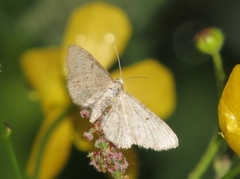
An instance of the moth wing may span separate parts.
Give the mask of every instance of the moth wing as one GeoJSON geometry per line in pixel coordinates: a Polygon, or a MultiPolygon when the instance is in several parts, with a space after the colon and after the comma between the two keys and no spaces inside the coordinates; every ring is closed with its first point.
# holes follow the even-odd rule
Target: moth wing
{"type": "Polygon", "coordinates": [[[82,48],[76,45],[71,45],[68,50],[67,59],[66,63],[68,76],[68,89],[71,97],[74,103],[78,105],[82,105],[86,100],[90,98],[94,95],[97,97],[98,92],[99,93],[109,85],[113,80],[109,73],[107,72],[91,54],[82,48]]]}
{"type": "Polygon", "coordinates": [[[122,91],[112,103],[110,111],[103,117],[102,121],[102,125],[103,131],[107,139],[112,142],[117,146],[121,148],[130,148],[132,144],[138,145],[147,149],[149,148],[160,151],[163,150],[167,150],[178,146],[178,139],[176,135],[168,125],[131,95],[123,91],[122,91]]]}

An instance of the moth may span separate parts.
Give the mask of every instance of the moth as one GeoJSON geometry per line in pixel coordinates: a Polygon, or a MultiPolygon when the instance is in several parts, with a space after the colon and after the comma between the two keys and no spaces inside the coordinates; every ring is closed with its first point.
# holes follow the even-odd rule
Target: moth
{"type": "Polygon", "coordinates": [[[102,117],[101,126],[106,138],[120,148],[129,148],[134,144],[147,149],[153,149],[159,151],[178,147],[178,139],[176,135],[168,125],[161,119],[147,108],[135,98],[131,95],[123,90],[123,81],[121,78],[113,79],[110,75],[91,54],[79,46],[71,45],[68,50],[66,63],[68,76],[67,83],[69,93],[74,103],[82,107],[82,109],[91,109],[90,122],[93,123],[102,117]]]}

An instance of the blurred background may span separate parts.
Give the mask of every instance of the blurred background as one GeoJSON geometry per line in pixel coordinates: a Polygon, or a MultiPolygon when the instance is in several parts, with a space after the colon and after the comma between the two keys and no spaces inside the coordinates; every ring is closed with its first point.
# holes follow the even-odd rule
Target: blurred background
{"type": "MultiPolygon", "coordinates": [[[[140,160],[139,164],[140,170],[139,178],[157,179],[161,178],[165,179],[186,178],[197,163],[204,152],[213,133],[217,131],[218,127],[217,114],[218,94],[211,57],[200,53],[195,49],[193,41],[195,34],[205,27],[216,27],[222,30],[226,38],[221,54],[223,58],[224,68],[228,77],[232,69],[240,60],[240,52],[239,48],[240,40],[240,1],[204,0],[131,0],[109,0],[104,2],[120,7],[128,16],[133,28],[133,34],[121,58],[122,65],[128,65],[123,59],[128,59],[128,63],[132,63],[142,59],[152,57],[158,59],[172,71],[176,80],[177,102],[176,110],[167,122],[178,136],[180,144],[177,149],[161,152],[148,151],[143,149],[137,149],[140,160]]],[[[20,65],[20,58],[23,52],[30,48],[37,47],[44,47],[61,44],[68,18],[73,10],[90,1],[82,0],[0,0],[0,60],[1,68],[0,79],[0,119],[11,126],[12,130],[11,141],[22,174],[24,175],[26,165],[33,142],[43,118],[39,102],[30,101],[28,97],[29,89],[20,65]]],[[[85,178],[106,178],[106,176],[97,172],[93,167],[88,165],[88,160],[85,153],[79,151],[73,146],[71,156],[66,167],[58,178],[85,178]]],[[[203,177],[206,178],[214,178],[212,166],[203,177]]]]}

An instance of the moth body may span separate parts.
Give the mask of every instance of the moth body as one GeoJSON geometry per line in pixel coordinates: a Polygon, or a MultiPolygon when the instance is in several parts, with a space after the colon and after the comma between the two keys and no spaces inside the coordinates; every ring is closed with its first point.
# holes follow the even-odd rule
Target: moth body
{"type": "Polygon", "coordinates": [[[93,123],[100,118],[103,114],[107,107],[109,107],[114,99],[123,89],[123,80],[119,78],[112,82],[112,83],[110,86],[103,90],[99,93],[97,99],[96,98],[94,95],[86,101],[84,105],[82,105],[82,108],[90,108],[92,109],[90,118],[90,122],[93,123]]]}

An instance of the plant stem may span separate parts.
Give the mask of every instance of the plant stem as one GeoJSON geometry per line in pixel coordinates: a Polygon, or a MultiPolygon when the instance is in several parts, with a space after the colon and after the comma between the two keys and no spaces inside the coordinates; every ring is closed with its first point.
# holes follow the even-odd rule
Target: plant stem
{"type": "MultiPolygon", "coordinates": [[[[190,179],[197,179],[202,178],[202,176],[205,172],[211,163],[218,151],[220,146],[221,146],[221,139],[220,135],[216,135],[215,132],[210,142],[206,151],[202,157],[200,161],[197,165],[195,169],[190,173],[189,178],[190,179]]],[[[216,78],[218,87],[218,91],[219,97],[220,98],[224,87],[225,81],[225,73],[223,69],[222,60],[219,52],[215,52],[217,53],[212,54],[216,78]]]]}
{"type": "Polygon", "coordinates": [[[17,166],[17,161],[11,145],[10,138],[9,138],[11,131],[10,127],[7,124],[0,121],[0,144],[1,148],[0,157],[0,178],[6,178],[17,179],[21,179],[21,177],[18,165],[17,166]]]}
{"type": "Polygon", "coordinates": [[[214,65],[215,73],[218,87],[219,97],[220,99],[221,95],[221,94],[223,90],[225,82],[225,73],[223,68],[222,61],[221,57],[219,53],[216,53],[212,54],[214,65]]]}
{"type": "Polygon", "coordinates": [[[235,179],[238,175],[239,177],[240,171],[240,166],[238,166],[233,169],[231,171],[221,178],[222,179],[235,179]]]}
{"type": "Polygon", "coordinates": [[[72,106],[70,106],[51,124],[46,132],[46,133],[43,138],[39,148],[39,151],[37,155],[36,161],[36,165],[33,177],[31,178],[36,179],[37,179],[41,176],[40,175],[41,164],[43,156],[46,146],[47,143],[52,133],[55,129],[62,121],[67,115],[69,115],[72,110],[72,106]]]}
{"type": "Polygon", "coordinates": [[[210,164],[211,162],[214,158],[216,154],[217,153],[221,143],[221,139],[220,135],[214,135],[210,142],[206,151],[202,157],[200,161],[197,165],[195,169],[191,172],[188,178],[189,179],[196,179],[203,178],[200,176],[202,176],[210,164]]]}

